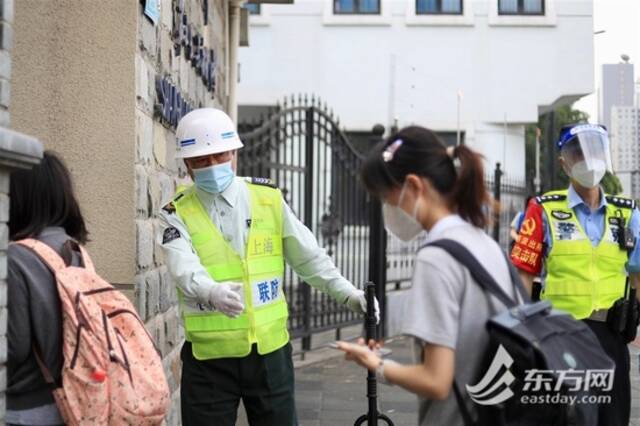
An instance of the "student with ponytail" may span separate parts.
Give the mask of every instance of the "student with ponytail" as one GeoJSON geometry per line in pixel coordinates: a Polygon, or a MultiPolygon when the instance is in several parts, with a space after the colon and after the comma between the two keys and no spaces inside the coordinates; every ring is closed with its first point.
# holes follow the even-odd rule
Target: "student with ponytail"
{"type": "MultiPolygon", "coordinates": [[[[346,352],[346,359],[354,361],[377,374],[379,381],[402,387],[420,396],[419,425],[464,425],[452,388],[455,379],[460,389],[466,384],[476,384],[490,340],[484,326],[494,308],[500,310],[503,306],[497,299],[489,298],[473,280],[469,271],[446,252],[438,247],[429,246],[421,249],[417,255],[412,287],[405,306],[402,332],[412,337],[416,356],[414,365],[402,365],[389,360],[384,361],[362,341],[358,344],[339,342],[339,348],[346,352]]],[[[370,152],[361,170],[362,179],[367,190],[382,200],[385,225],[389,232],[406,241],[413,239],[423,231],[427,231],[427,242],[445,238],[459,242],[465,246],[509,296],[515,297],[506,257],[498,245],[483,230],[488,221],[483,212],[489,200],[484,181],[482,158],[465,145],[447,149],[434,133],[422,127],[412,126],[399,131],[370,152]]],[[[463,390],[466,405],[473,413],[472,402],[463,390]]]]}

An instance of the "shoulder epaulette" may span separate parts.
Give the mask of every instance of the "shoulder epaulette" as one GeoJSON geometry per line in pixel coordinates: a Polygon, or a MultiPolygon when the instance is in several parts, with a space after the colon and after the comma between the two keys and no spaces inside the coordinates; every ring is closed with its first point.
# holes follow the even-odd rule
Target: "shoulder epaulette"
{"type": "Polygon", "coordinates": [[[562,201],[566,199],[566,195],[560,194],[552,194],[548,195],[536,196],[536,201],[541,204],[547,202],[558,201],[562,201]]]}
{"type": "Polygon", "coordinates": [[[175,206],[173,202],[169,202],[164,206],[162,208],[164,211],[170,214],[172,214],[176,212],[175,206]]]}
{"type": "Polygon", "coordinates": [[[635,209],[636,205],[636,204],[635,200],[624,197],[614,196],[606,196],[606,199],[607,203],[614,205],[614,206],[622,208],[635,209]]]}
{"type": "Polygon", "coordinates": [[[254,177],[245,177],[245,181],[252,184],[266,186],[277,189],[278,187],[275,183],[275,182],[268,178],[254,177]]]}
{"type": "Polygon", "coordinates": [[[184,193],[181,193],[176,196],[168,203],[162,207],[163,210],[170,214],[176,213],[176,209],[174,203],[181,199],[184,195],[184,193]]]}

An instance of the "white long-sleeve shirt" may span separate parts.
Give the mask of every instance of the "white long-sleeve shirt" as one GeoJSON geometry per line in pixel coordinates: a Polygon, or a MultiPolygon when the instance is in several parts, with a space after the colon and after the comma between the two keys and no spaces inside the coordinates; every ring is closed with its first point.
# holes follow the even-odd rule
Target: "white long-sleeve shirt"
{"type": "MultiPolygon", "coordinates": [[[[356,289],[339,271],[324,249],[319,246],[317,240],[308,228],[298,219],[283,199],[283,248],[285,260],[302,279],[315,288],[328,294],[340,303],[344,303],[349,296],[353,295],[356,289]]],[[[202,304],[208,305],[210,291],[216,283],[208,274],[194,249],[186,226],[176,213],[163,208],[159,214],[163,227],[157,239],[164,251],[167,267],[175,282],[182,292],[188,305],[202,304]]],[[[196,193],[213,223],[234,250],[244,259],[249,232],[251,215],[250,195],[244,178],[235,177],[229,187],[219,194],[212,194],[196,188],[196,193]]]]}

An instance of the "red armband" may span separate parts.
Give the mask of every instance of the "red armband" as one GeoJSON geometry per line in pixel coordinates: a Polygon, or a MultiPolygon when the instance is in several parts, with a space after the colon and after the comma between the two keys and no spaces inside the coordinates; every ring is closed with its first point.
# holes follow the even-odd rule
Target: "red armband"
{"type": "Polygon", "coordinates": [[[533,198],[529,203],[517,238],[511,253],[511,259],[514,265],[518,268],[533,275],[539,275],[542,268],[543,246],[544,236],[542,215],[544,214],[542,206],[533,198]]]}

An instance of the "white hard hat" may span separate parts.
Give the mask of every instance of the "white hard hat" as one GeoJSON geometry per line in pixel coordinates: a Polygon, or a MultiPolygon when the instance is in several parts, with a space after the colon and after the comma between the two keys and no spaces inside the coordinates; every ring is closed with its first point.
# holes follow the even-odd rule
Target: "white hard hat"
{"type": "Polygon", "coordinates": [[[237,133],[236,128],[230,117],[224,111],[213,108],[200,108],[190,112],[180,119],[176,131],[177,153],[176,158],[189,158],[212,154],[220,153],[241,148],[243,145],[237,133]]]}

